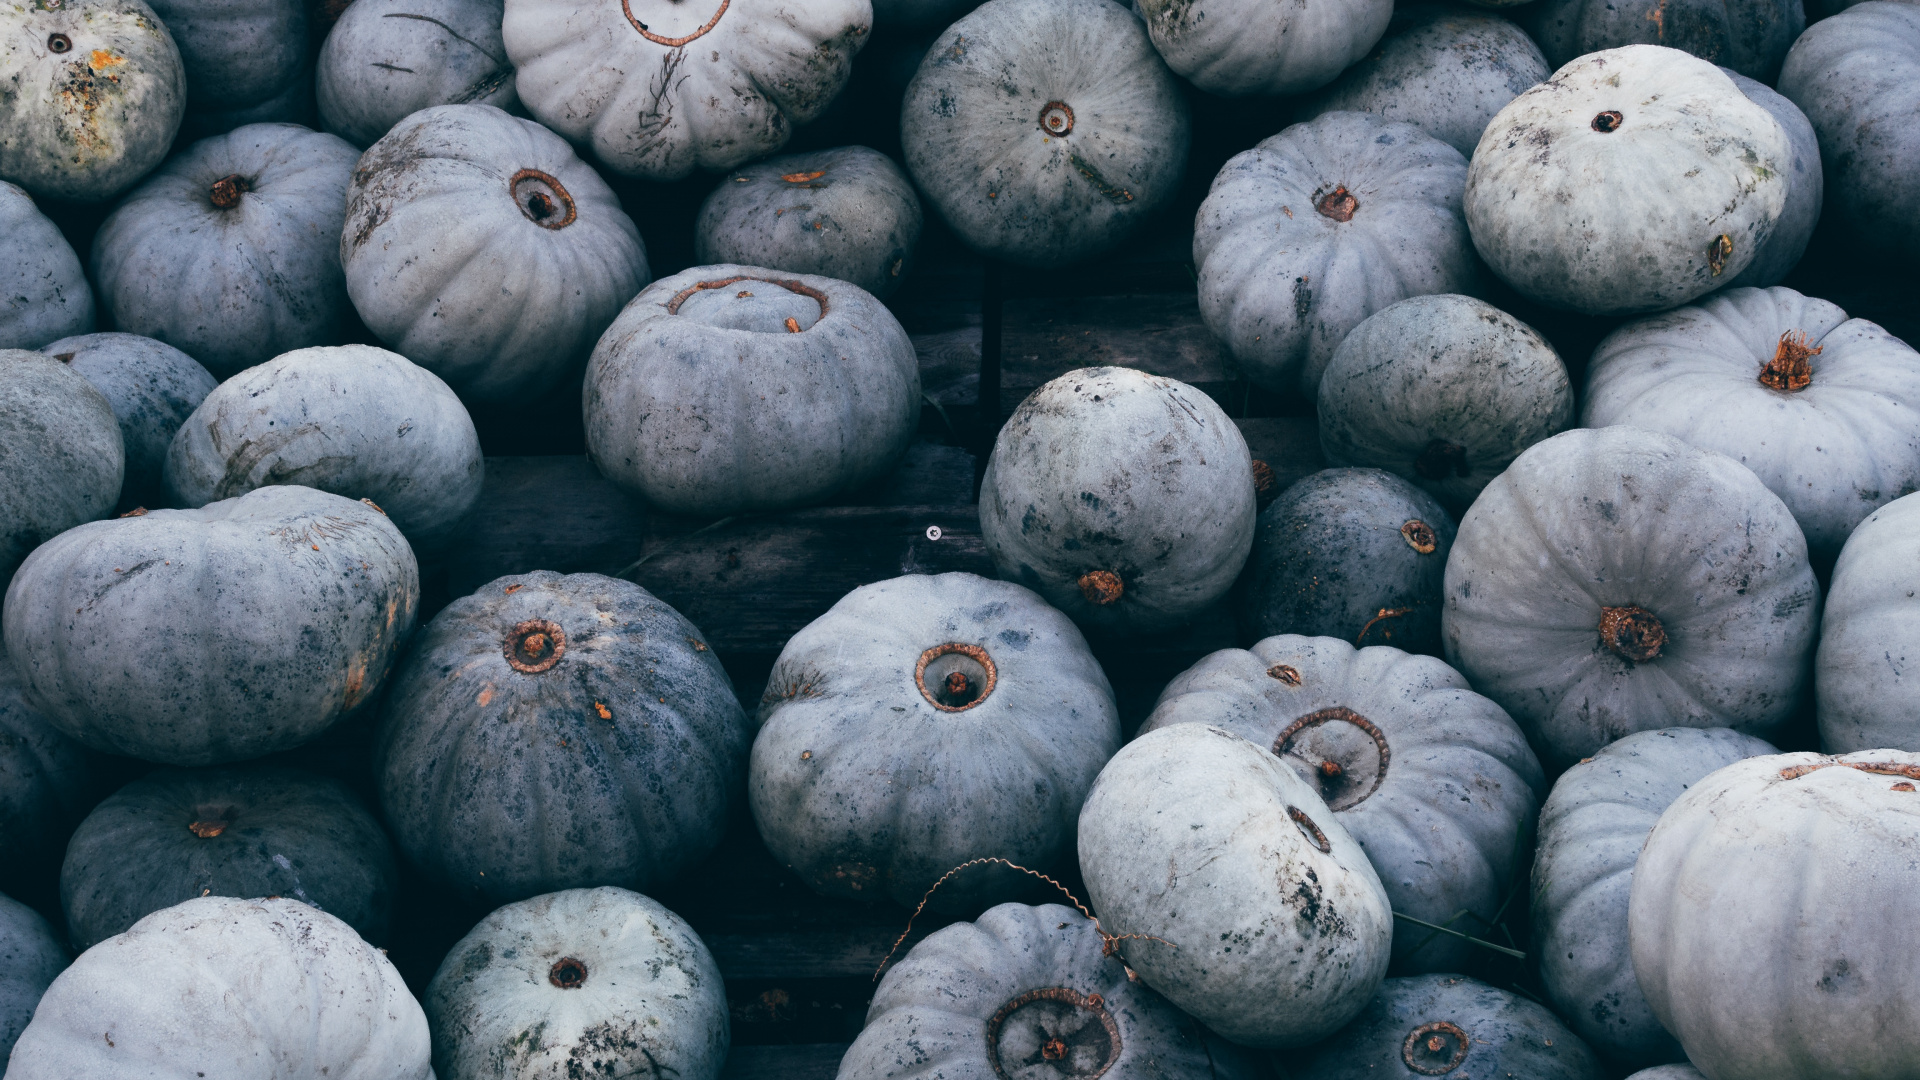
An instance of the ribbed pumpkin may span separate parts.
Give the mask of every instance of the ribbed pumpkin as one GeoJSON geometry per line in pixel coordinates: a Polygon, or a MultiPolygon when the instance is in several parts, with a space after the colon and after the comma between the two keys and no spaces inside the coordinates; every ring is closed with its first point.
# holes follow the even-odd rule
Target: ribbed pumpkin
{"type": "Polygon", "coordinates": [[[307,122],[312,106],[312,81],[309,6],[304,0],[249,0],[243,4],[227,0],[154,0],[153,7],[178,44],[187,84],[187,129],[197,136],[220,133],[244,125],[266,122],[307,122]]]}
{"type": "Polygon", "coordinates": [[[165,507],[164,469],[169,447],[180,426],[218,384],[212,375],[192,357],[161,341],[133,334],[110,332],[58,339],[40,350],[77,372],[108,400],[121,430],[126,465],[119,503],[121,509],[165,507]]]}
{"type": "Polygon", "coordinates": [[[1920,542],[1920,494],[1910,494],[1878,509],[1853,531],[1837,560],[1822,617],[1822,632],[1815,665],[1819,729],[1822,747],[1832,754],[1884,747],[1920,751],[1920,714],[1914,704],[1920,689],[1920,542]]]}
{"type": "Polygon", "coordinates": [[[1524,11],[1528,26],[1552,66],[1560,67],[1583,55],[1636,43],[1656,45],[1681,50],[1768,84],[1774,81],[1790,46],[1807,25],[1801,0],[1722,0],[1673,4],[1666,0],[1544,0],[1524,11]]]}
{"type": "Polygon", "coordinates": [[[503,0],[357,0],[343,11],[320,49],[315,88],[322,127],[361,148],[373,144],[407,116],[422,109],[445,104],[485,104],[513,111],[518,105],[513,72],[501,36],[503,0]]]}
{"type": "Polygon", "coordinates": [[[110,403],[83,378],[52,358],[20,350],[0,350],[0,586],[5,586],[28,555],[57,534],[110,513],[118,499],[124,475],[124,443],[110,403]]]}
{"type": "Polygon", "coordinates": [[[9,897],[0,894],[0,1073],[5,1071],[15,1041],[31,1019],[35,1008],[47,988],[70,961],[67,950],[44,919],[31,908],[9,897]]]}
{"type": "Polygon", "coordinates": [[[1135,7],[1170,67],[1206,92],[1227,96],[1298,94],[1324,85],[1368,53],[1386,30],[1393,10],[1392,0],[1305,0],[1283,5],[1254,0],[1135,0],[1135,7]]]}
{"type": "Polygon", "coordinates": [[[15,184],[0,182],[0,250],[6,254],[0,272],[0,349],[35,349],[54,339],[93,331],[96,317],[94,296],[76,254],[56,225],[37,209],[31,196],[15,184]]]}
{"type": "Polygon", "coordinates": [[[1387,980],[1361,1016],[1316,1048],[1289,1074],[1301,1080],[1363,1080],[1440,1075],[1466,1078],[1522,1077],[1532,1080],[1601,1080],[1608,1075],[1592,1051],[1547,1008],[1528,998],[1458,975],[1433,974],[1387,980]]]}

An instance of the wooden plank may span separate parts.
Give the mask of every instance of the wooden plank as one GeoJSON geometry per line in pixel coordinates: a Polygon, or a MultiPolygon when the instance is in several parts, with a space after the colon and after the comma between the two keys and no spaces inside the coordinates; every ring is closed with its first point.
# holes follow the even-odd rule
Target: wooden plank
{"type": "Polygon", "coordinates": [[[1001,391],[1002,415],[1009,414],[1034,389],[1058,375],[1082,367],[1112,365],[1131,367],[1177,379],[1223,400],[1236,376],[1228,352],[1205,327],[1198,310],[1196,293],[1182,293],[1117,296],[1041,298],[1011,296],[1006,302],[1001,391]]]}
{"type": "MultiPolygon", "coordinates": [[[[725,978],[733,979],[852,978],[871,979],[894,946],[905,926],[907,913],[901,909],[890,924],[800,931],[762,930],[711,933],[702,936],[725,978]]],[[[912,932],[894,955],[896,960],[937,929],[953,920],[924,915],[913,924],[912,932]]]]}
{"type": "Polygon", "coordinates": [[[733,1046],[721,1074],[721,1080],[833,1080],[841,1059],[850,1045],[846,1043],[766,1046],[733,1046]]]}
{"type": "Polygon", "coordinates": [[[1274,473],[1274,482],[1265,495],[1270,498],[1304,477],[1327,467],[1317,433],[1317,424],[1312,416],[1244,418],[1236,420],[1253,458],[1265,462],[1274,473]]]}
{"type": "Polygon", "coordinates": [[[535,571],[612,573],[636,558],[648,518],[645,508],[604,478],[583,455],[488,457],[479,511],[446,556],[447,587],[453,597],[465,596],[498,577],[535,571]]]}

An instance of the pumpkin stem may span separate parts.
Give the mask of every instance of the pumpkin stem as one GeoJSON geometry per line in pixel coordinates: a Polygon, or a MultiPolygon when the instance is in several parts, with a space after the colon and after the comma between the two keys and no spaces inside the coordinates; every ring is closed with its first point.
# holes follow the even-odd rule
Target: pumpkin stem
{"type": "Polygon", "coordinates": [[[1597,114],[1590,123],[1592,130],[1604,134],[1609,134],[1619,129],[1624,121],[1623,114],[1616,110],[1608,110],[1597,114]]]}
{"type": "Polygon", "coordinates": [[[503,643],[503,653],[510,668],[525,674],[538,674],[552,669],[566,652],[566,635],[563,628],[549,620],[535,619],[521,622],[512,628],[503,643]]]}
{"type": "Polygon", "coordinates": [[[1431,526],[1418,519],[1410,519],[1404,523],[1400,531],[1407,544],[1420,554],[1432,554],[1437,548],[1437,534],[1431,526]]]}
{"type": "Polygon", "coordinates": [[[1264,503],[1272,498],[1277,481],[1276,474],[1269,464],[1262,460],[1254,459],[1250,465],[1257,499],[1264,503]]]}
{"type": "Polygon", "coordinates": [[[188,825],[189,832],[201,839],[211,839],[221,835],[231,826],[234,815],[233,807],[220,805],[204,805],[195,808],[194,819],[188,825]]]}
{"type": "Polygon", "coordinates": [[[1342,812],[1366,800],[1380,787],[1388,770],[1392,752],[1385,733],[1367,718],[1346,707],[1335,706],[1314,711],[1296,719],[1278,734],[1271,746],[1271,753],[1283,758],[1291,756],[1310,763],[1317,779],[1317,789],[1332,811],[1342,812]],[[1350,725],[1371,740],[1375,753],[1373,762],[1365,761],[1364,750],[1358,754],[1337,742],[1337,751],[1348,759],[1342,764],[1292,744],[1306,731],[1334,723],[1350,725]]]}
{"type": "Polygon", "coordinates": [[[549,972],[549,981],[553,986],[563,989],[576,989],[583,985],[588,975],[588,969],[584,962],[572,957],[563,957],[552,965],[549,972]]]}
{"type": "Polygon", "coordinates": [[[557,178],[540,170],[527,168],[519,170],[509,180],[510,196],[528,219],[543,228],[556,231],[572,224],[577,219],[577,207],[569,192],[557,178]]]}
{"type": "Polygon", "coordinates": [[[1124,583],[1118,574],[1105,570],[1095,570],[1083,574],[1078,580],[1078,586],[1088,602],[1100,606],[1107,606],[1119,600],[1124,593],[1124,583]]]}
{"type": "Polygon", "coordinates": [[[1763,365],[1757,381],[1772,389],[1788,392],[1796,392],[1810,385],[1812,378],[1811,358],[1821,353],[1822,347],[1810,347],[1808,334],[1799,330],[1789,330],[1781,335],[1774,357],[1763,365]]]}
{"type": "Polygon", "coordinates": [[[1002,1060],[1001,1046],[1005,1025],[1024,1010],[1040,1005],[1026,1020],[1022,1048],[1032,1045],[1026,1038],[1045,1036],[1039,1046],[1039,1060],[1055,1064],[1048,1074],[1092,1079],[1107,1073],[1122,1050],[1119,1026],[1107,1009],[1100,994],[1085,994],[1067,987],[1046,987],[1027,991],[1006,1002],[987,1022],[986,1039],[990,1065],[998,1078],[1027,1073],[1035,1062],[1033,1058],[1002,1060]],[[1082,1023],[1063,1033],[1058,1010],[1061,1005],[1091,1013],[1098,1024],[1082,1023]]]}
{"type": "Polygon", "coordinates": [[[1435,1021],[1415,1027],[1404,1040],[1401,1054],[1403,1061],[1412,1072],[1422,1075],[1437,1076],[1452,1072],[1463,1063],[1470,1049],[1470,1038],[1459,1026],[1447,1021],[1435,1021]]]}
{"type": "Polygon", "coordinates": [[[215,181],[210,190],[210,200],[215,207],[222,209],[230,209],[239,204],[243,195],[252,190],[247,179],[237,174],[231,174],[215,181]]]}
{"type": "Polygon", "coordinates": [[[1075,115],[1071,107],[1061,101],[1050,101],[1044,106],[1039,118],[1039,125],[1042,132],[1051,136],[1065,136],[1072,133],[1075,122],[1075,115]]]}
{"type": "Polygon", "coordinates": [[[993,692],[997,681],[997,669],[989,653],[983,647],[973,644],[953,642],[928,648],[917,661],[914,678],[916,685],[929,703],[942,712],[963,712],[979,704],[993,692]]]}
{"type": "Polygon", "coordinates": [[[1415,471],[1425,479],[1436,481],[1446,479],[1449,475],[1468,476],[1468,470],[1464,446],[1436,438],[1430,441],[1414,462],[1415,471]]]}
{"type": "Polygon", "coordinates": [[[1351,220],[1358,208],[1357,198],[1341,183],[1316,203],[1316,208],[1320,214],[1338,222],[1346,222],[1351,220]]]}
{"type": "Polygon", "coordinates": [[[1646,662],[1657,658],[1668,640],[1662,624],[1654,614],[1635,604],[1617,607],[1604,607],[1598,630],[1602,644],[1619,656],[1633,662],[1646,662]]]}

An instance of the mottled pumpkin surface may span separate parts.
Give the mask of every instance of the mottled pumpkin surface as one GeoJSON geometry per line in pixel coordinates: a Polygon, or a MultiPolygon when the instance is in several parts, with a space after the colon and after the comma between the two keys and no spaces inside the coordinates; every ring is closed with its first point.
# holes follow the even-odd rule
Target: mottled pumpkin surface
{"type": "Polygon", "coordinates": [[[1444,1075],[1466,1080],[1525,1077],[1529,1080],[1600,1080],[1609,1075],[1593,1052],[1546,1007],[1527,998],[1460,975],[1431,974],[1387,980],[1361,1015],[1314,1051],[1289,1073],[1303,1080],[1374,1080],[1378,1078],[1444,1075]]]}

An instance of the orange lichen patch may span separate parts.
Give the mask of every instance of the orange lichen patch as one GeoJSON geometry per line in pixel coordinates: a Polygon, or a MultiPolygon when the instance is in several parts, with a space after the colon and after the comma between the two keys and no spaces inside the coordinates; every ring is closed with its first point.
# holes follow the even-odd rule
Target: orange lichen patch
{"type": "Polygon", "coordinates": [[[1774,356],[1762,366],[1757,380],[1768,388],[1788,392],[1796,392],[1811,384],[1812,378],[1811,358],[1821,353],[1823,348],[1810,346],[1808,336],[1804,331],[1790,330],[1781,335],[1774,356]]]}
{"type": "Polygon", "coordinates": [[[1101,606],[1106,606],[1118,601],[1124,593],[1124,583],[1118,574],[1105,570],[1096,570],[1085,573],[1079,578],[1077,583],[1083,595],[1088,602],[1101,606]]]}
{"type": "Polygon", "coordinates": [[[781,180],[790,183],[806,183],[816,180],[825,175],[824,170],[810,172],[783,174],[781,180]]]}
{"type": "Polygon", "coordinates": [[[358,662],[349,670],[346,686],[346,695],[345,704],[350,708],[357,704],[361,698],[365,685],[367,673],[367,665],[363,662],[358,662]]]}
{"type": "Polygon", "coordinates": [[[361,498],[361,502],[378,512],[383,516],[387,516],[384,510],[369,498],[361,498]]]}
{"type": "Polygon", "coordinates": [[[510,595],[524,588],[524,583],[515,583],[504,588],[503,593],[506,595],[510,595]]]}
{"type": "Polygon", "coordinates": [[[593,707],[600,719],[604,721],[610,721],[614,718],[612,712],[603,702],[595,701],[593,707]]]}
{"type": "Polygon", "coordinates": [[[93,50],[89,56],[89,65],[94,72],[98,73],[110,68],[123,65],[129,62],[123,57],[119,57],[106,50],[93,50]]]}
{"type": "Polygon", "coordinates": [[[203,839],[209,839],[220,836],[227,829],[229,822],[222,820],[197,820],[190,823],[188,827],[190,832],[197,837],[203,839]]]}
{"type": "Polygon", "coordinates": [[[490,705],[495,696],[496,690],[495,686],[490,682],[485,684],[476,699],[477,704],[482,707],[490,705]]]}
{"type": "Polygon", "coordinates": [[[686,638],[693,646],[696,652],[704,652],[708,651],[708,646],[702,642],[692,638],[686,638]]]}

